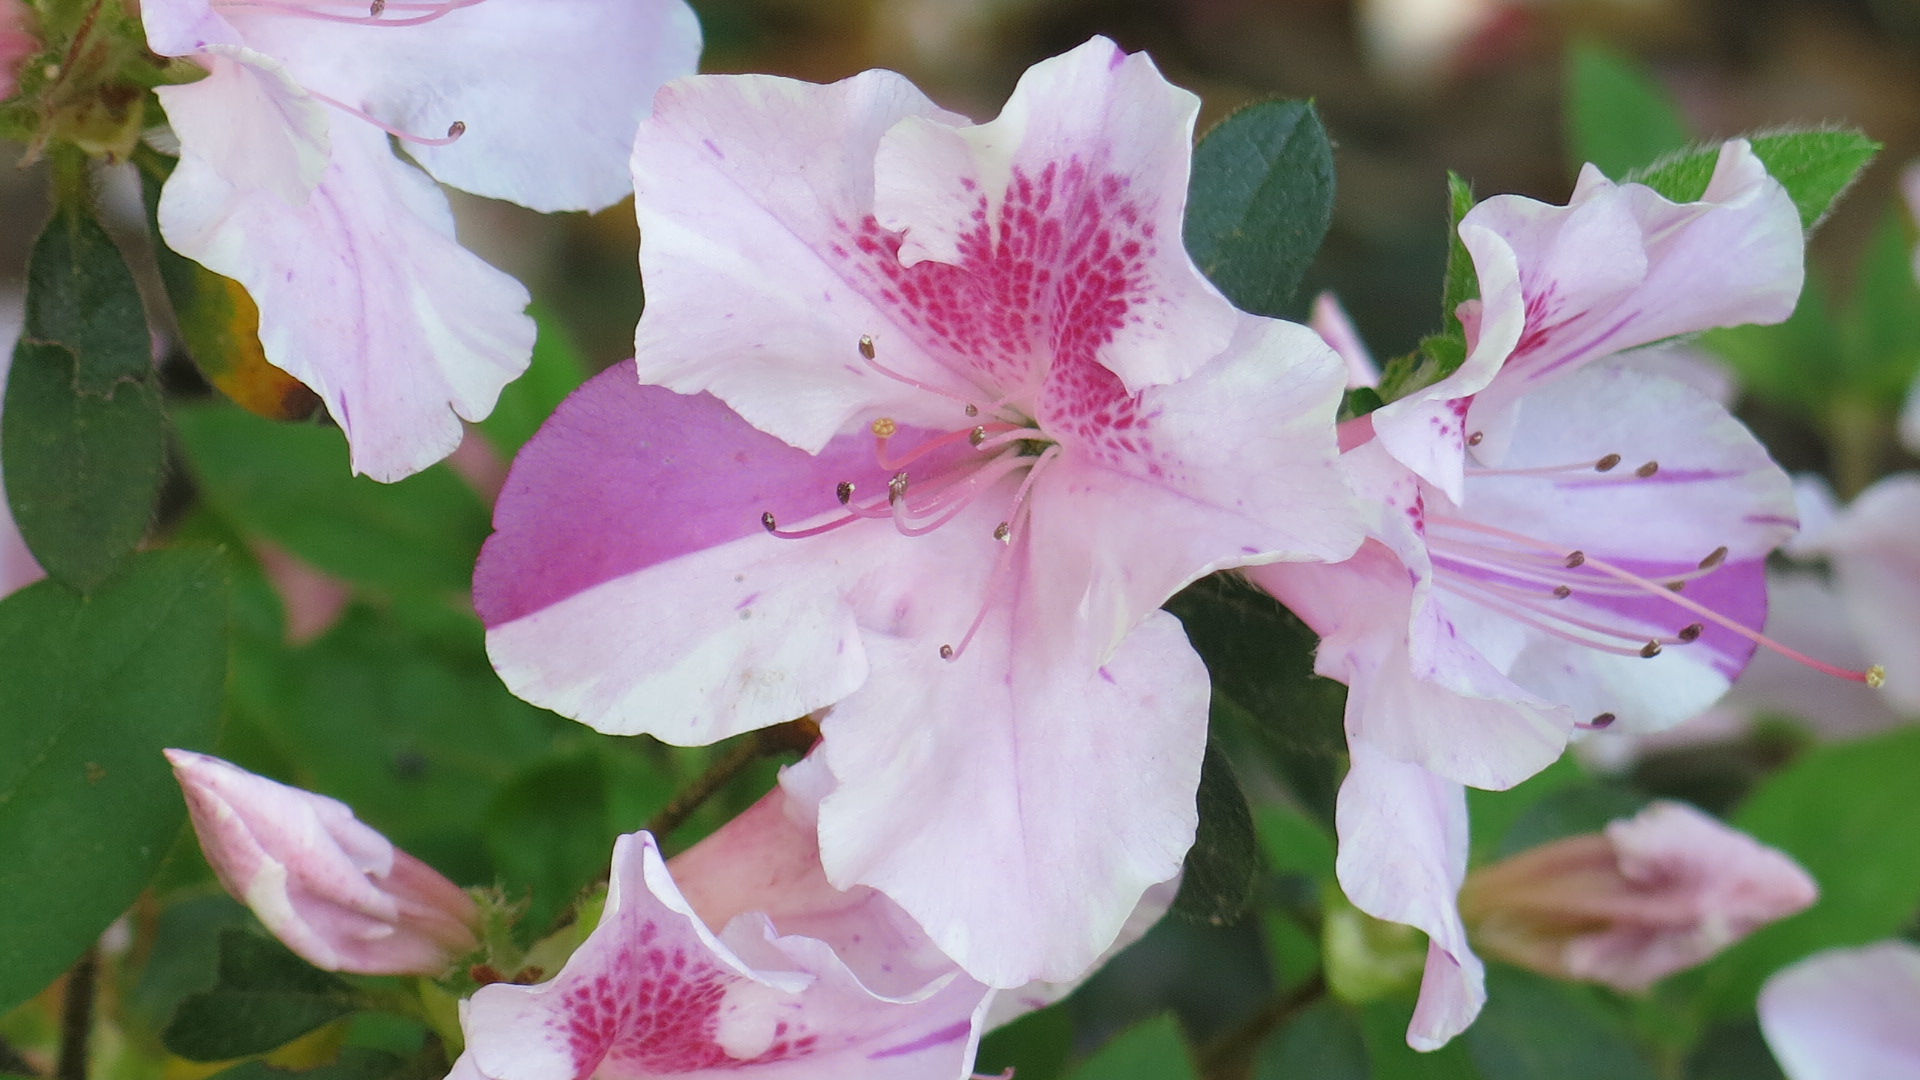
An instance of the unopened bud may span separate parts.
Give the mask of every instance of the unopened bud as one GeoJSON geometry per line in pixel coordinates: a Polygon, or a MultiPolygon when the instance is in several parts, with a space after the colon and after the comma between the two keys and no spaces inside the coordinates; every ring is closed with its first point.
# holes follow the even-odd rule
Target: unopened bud
{"type": "Polygon", "coordinates": [[[367,974],[439,974],[455,959],[478,946],[473,929],[480,915],[475,904],[459,887],[358,820],[344,803],[263,778],[208,755],[172,749],[165,751],[185,795],[192,822],[207,860],[227,890],[250,907],[265,926],[292,950],[322,969],[367,974]]]}
{"type": "Polygon", "coordinates": [[[1473,872],[1460,893],[1460,906],[1477,948],[1543,974],[1602,983],[1626,992],[1640,992],[1664,977],[1699,964],[1760,927],[1803,910],[1817,899],[1817,885],[1793,860],[1683,803],[1656,802],[1634,817],[1613,821],[1603,833],[1584,834],[1543,845],[1473,872]]]}

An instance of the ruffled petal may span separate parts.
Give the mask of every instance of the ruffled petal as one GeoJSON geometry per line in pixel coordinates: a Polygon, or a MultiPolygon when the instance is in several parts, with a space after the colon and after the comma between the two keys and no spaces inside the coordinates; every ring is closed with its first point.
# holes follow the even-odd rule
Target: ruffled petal
{"type": "Polygon", "coordinates": [[[1003,612],[991,617],[963,653],[948,663],[911,637],[873,640],[874,674],[864,688],[835,707],[822,721],[826,758],[838,785],[820,806],[820,840],[828,877],[843,888],[865,883],[886,893],[922,924],[938,946],[977,979],[1001,987],[1076,979],[1112,943],[1147,888],[1177,874],[1195,828],[1194,792],[1205,742],[1208,678],[1174,618],[1159,612],[1140,624],[1103,667],[1078,672],[1047,669],[1031,623],[1003,612]]]}
{"type": "Polygon", "coordinates": [[[1851,949],[1836,949],[1818,953],[1773,975],[1762,990],[1758,1004],[1759,1021],[1768,1044],[1790,1080],[1903,1080],[1920,1075],[1920,1026],[1913,1021],[1920,1013],[1920,948],[1909,942],[1893,940],[1851,949]]]}
{"type": "Polygon", "coordinates": [[[278,61],[251,49],[211,45],[200,59],[209,69],[208,77],[197,82],[156,88],[184,155],[194,155],[218,180],[239,191],[266,190],[278,195],[289,207],[304,207],[326,170],[330,152],[327,109],[303,91],[278,61]]]}
{"type": "Polygon", "coordinates": [[[1471,950],[1455,901],[1465,876],[1468,850],[1468,816],[1463,788],[1413,765],[1395,761],[1361,740],[1351,741],[1352,766],[1340,790],[1336,812],[1339,851],[1335,869],[1343,891],[1356,906],[1377,918],[1414,926],[1427,934],[1431,942],[1419,1000],[1407,1033],[1408,1045],[1423,1051],[1439,1048],[1470,1025],[1485,1002],[1484,967],[1471,950]]]}
{"type": "Polygon", "coordinates": [[[804,449],[818,450],[860,416],[886,415],[908,424],[958,423],[962,406],[864,365],[856,347],[863,334],[876,338],[879,364],[912,380],[938,380],[963,401],[970,389],[926,356],[914,314],[885,275],[898,271],[896,240],[871,221],[874,153],[884,132],[907,115],[950,119],[900,75],[873,70],[827,87],[767,76],[700,76],[673,83],[658,96],[653,116],[641,125],[632,158],[647,304],[635,335],[640,379],[686,393],[710,391],[758,427],[804,449]]]}
{"type": "Polygon", "coordinates": [[[293,17],[276,5],[236,9],[228,18],[250,46],[283,59],[299,82],[411,134],[439,138],[458,120],[465,132],[449,146],[409,143],[405,150],[439,181],[484,196],[512,201],[542,211],[602,209],[629,192],[628,162],[635,130],[664,82],[694,73],[700,50],[700,25],[684,0],[485,0],[426,20],[396,5],[371,26],[362,11],[343,19],[293,17]]]}
{"type": "MultiPolygon", "coordinates": [[[[427,177],[391,156],[385,135],[368,125],[335,123],[330,134],[332,159],[303,207],[291,207],[274,191],[235,181],[189,144],[161,196],[160,229],[169,247],[244,285],[260,310],[260,337],[268,359],[315,390],[349,438],[354,470],[388,482],[416,472],[452,452],[462,437],[461,419],[478,420],[490,412],[502,386],[523,371],[531,354],[535,326],[523,313],[528,300],[524,287],[457,245],[446,199],[427,177]]],[[[164,99],[169,109],[219,109],[222,99],[213,93],[183,102],[177,93],[199,88],[195,83],[164,99]]]]}
{"type": "Polygon", "coordinates": [[[213,8],[211,0],[144,0],[139,11],[151,51],[162,56],[176,57],[202,51],[214,46],[238,46],[244,43],[240,32],[213,8]]]}
{"type": "Polygon", "coordinates": [[[1035,65],[1024,74],[997,120],[961,128],[929,117],[905,119],[888,131],[877,149],[875,214],[881,227],[904,234],[899,260],[909,268],[929,261],[967,271],[961,280],[926,298],[923,314],[943,320],[943,330],[928,326],[935,356],[1005,393],[1033,381],[1035,364],[1099,364],[1118,376],[1129,392],[1185,378],[1224,348],[1236,329],[1238,314],[1196,269],[1181,240],[1197,96],[1166,82],[1145,53],[1128,55],[1107,39],[1096,37],[1078,48],[1035,65]]]}

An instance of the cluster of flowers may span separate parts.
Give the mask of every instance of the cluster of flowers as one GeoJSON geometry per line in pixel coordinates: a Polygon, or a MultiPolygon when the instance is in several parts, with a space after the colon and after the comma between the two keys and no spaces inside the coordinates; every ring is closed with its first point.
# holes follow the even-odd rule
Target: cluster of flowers
{"type": "MultiPolygon", "coordinates": [[[[1432,946],[1409,1042],[1431,1049],[1470,1025],[1486,994],[1468,938],[1549,971],[1637,989],[1812,901],[1813,885],[1791,861],[1677,804],[1467,876],[1466,787],[1508,788],[1592,732],[1658,732],[1714,703],[1766,639],[1764,558],[1796,531],[1793,485],[1721,404],[1630,349],[1708,328],[1784,320],[1802,289],[1804,238],[1796,205],[1743,140],[1727,142],[1703,197],[1684,204],[1587,169],[1567,207],[1505,195],[1479,204],[1458,225],[1480,289],[1458,312],[1470,345],[1464,364],[1368,413],[1339,420],[1348,389],[1378,381],[1364,348],[1331,316],[1317,329],[1239,312],[1196,269],[1181,242],[1197,98],[1101,38],[1029,70],[997,120],[972,124],[884,70],[823,86],[764,76],[692,76],[699,32],[683,3],[580,0],[145,0],[152,51],[201,64],[206,78],[159,90],[181,155],[158,209],[167,244],[247,287],[268,358],[315,389],[349,438],[356,470],[394,480],[444,457],[526,363],[533,336],[521,287],[458,247],[439,182],[546,210],[602,207],[635,192],[647,302],[634,353],[569,398],[513,464],[474,583],[494,665],[516,694],[601,730],[694,745],[812,715],[820,744],[757,806],[670,863],[645,833],[618,842],[600,922],[550,982],[482,986],[463,1006],[462,1076],[621,1078],[806,1061],[871,1076],[967,1075],[982,1030],[1052,1000],[1165,911],[1195,830],[1209,675],[1164,602],[1201,576],[1237,570],[1321,634],[1316,670],[1347,685],[1351,769],[1338,796],[1339,882],[1359,909],[1427,932],[1432,946]]],[[[298,953],[337,971],[440,973],[476,948],[480,911],[459,889],[324,799],[176,751],[196,829],[223,883],[298,953]]]]}

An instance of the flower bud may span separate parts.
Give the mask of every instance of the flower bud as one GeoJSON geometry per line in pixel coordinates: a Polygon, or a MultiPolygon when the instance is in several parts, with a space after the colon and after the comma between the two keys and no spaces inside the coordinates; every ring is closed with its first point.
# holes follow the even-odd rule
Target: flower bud
{"type": "Polygon", "coordinates": [[[1478,948],[1543,974],[1602,983],[1630,993],[1644,990],[1663,977],[1700,963],[1763,925],[1802,911],[1818,897],[1814,881],[1789,858],[1683,803],[1656,802],[1632,818],[1613,821],[1603,833],[1585,834],[1543,845],[1472,873],[1460,894],[1461,909],[1478,948]]]}
{"type": "Polygon", "coordinates": [[[32,8],[22,0],[0,0],[0,100],[11,99],[19,90],[19,72],[23,65],[42,49],[43,44],[36,32],[36,21],[32,8]]]}
{"type": "Polygon", "coordinates": [[[454,959],[476,947],[477,906],[459,887],[355,818],[350,808],[336,800],[274,782],[207,755],[167,749],[203,851],[226,890],[246,904],[281,942],[321,969],[369,974],[438,974],[454,959]]]}

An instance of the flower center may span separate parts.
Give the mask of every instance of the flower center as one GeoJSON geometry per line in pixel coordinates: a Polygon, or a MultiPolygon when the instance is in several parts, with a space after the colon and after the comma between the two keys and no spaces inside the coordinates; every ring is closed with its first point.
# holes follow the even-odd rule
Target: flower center
{"type": "Polygon", "coordinates": [[[942,644],[938,652],[944,660],[957,660],[977,634],[1012,568],[1015,542],[1024,540],[1034,482],[1061,451],[1045,432],[1010,407],[1011,395],[981,405],[947,390],[890,370],[878,362],[872,336],[861,337],[858,352],[869,367],[884,376],[957,402],[968,419],[992,418],[934,436],[903,452],[891,444],[900,431],[894,419],[883,417],[871,423],[876,463],[892,473],[884,492],[865,497],[851,480],[839,481],[834,492],[844,512],[821,523],[797,530],[782,529],[771,511],[762,513],[761,525],[776,538],[798,540],[825,534],[863,521],[888,520],[903,537],[923,536],[947,525],[1006,478],[1025,471],[991,537],[1002,545],[985,587],[985,600],[957,644],[942,644]],[[964,442],[972,451],[955,456],[948,453],[964,442]]]}
{"type": "MultiPolygon", "coordinates": [[[[1652,659],[1668,648],[1694,644],[1712,624],[1822,673],[1878,687],[1885,675],[1879,665],[1855,672],[1820,661],[1771,639],[1759,631],[1683,593],[1687,586],[1723,568],[1730,550],[1723,544],[1694,563],[1657,571],[1630,568],[1566,546],[1450,513],[1425,517],[1426,535],[1437,588],[1559,639],[1604,653],[1652,659]],[[1619,610],[1648,597],[1661,601],[1653,610],[1672,610],[1677,626],[1666,632],[1647,632],[1647,609],[1619,610]]],[[[1597,459],[1563,465],[1510,469],[1474,468],[1470,475],[1549,478],[1582,473],[1606,475],[1604,482],[1633,483],[1657,476],[1660,464],[1650,460],[1631,470],[1620,470],[1622,455],[1613,452],[1597,459]]],[[[1608,711],[1579,726],[1594,729],[1607,727],[1618,718],[1608,711]]]]}

